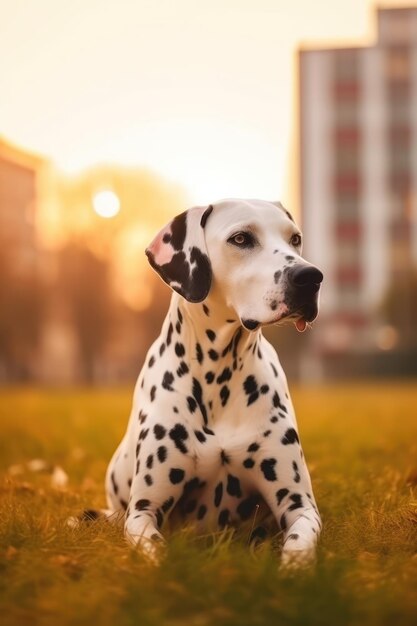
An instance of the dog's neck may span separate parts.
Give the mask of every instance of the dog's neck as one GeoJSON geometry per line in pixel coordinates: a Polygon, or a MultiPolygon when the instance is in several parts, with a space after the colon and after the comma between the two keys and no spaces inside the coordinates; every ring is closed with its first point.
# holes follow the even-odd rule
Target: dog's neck
{"type": "Polygon", "coordinates": [[[172,297],[168,317],[175,326],[181,318],[187,319],[187,332],[191,333],[196,345],[205,346],[206,351],[211,350],[218,355],[218,359],[212,359],[214,368],[217,362],[220,366],[223,357],[229,354],[235,357],[241,354],[251,346],[257,344],[262,335],[260,329],[250,332],[243,327],[234,309],[225,305],[219,307],[219,300],[210,296],[202,303],[190,303],[174,292],[172,297]]]}

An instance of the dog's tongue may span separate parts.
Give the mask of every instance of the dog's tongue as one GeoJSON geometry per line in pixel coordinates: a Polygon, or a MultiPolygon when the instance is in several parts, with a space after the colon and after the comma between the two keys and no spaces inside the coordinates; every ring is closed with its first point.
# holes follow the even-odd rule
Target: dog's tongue
{"type": "Polygon", "coordinates": [[[299,318],[295,323],[296,328],[298,332],[304,332],[306,328],[307,324],[305,320],[301,318],[299,318]]]}

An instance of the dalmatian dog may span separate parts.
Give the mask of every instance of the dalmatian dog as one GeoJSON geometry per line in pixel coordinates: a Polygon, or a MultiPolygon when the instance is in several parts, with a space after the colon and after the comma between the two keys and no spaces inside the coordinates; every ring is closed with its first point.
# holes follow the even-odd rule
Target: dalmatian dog
{"type": "Polygon", "coordinates": [[[165,524],[191,523],[199,531],[206,532],[254,519],[261,506],[276,526],[283,533],[283,561],[288,562],[293,557],[312,559],[321,524],[300,442],[296,420],[284,373],[275,351],[262,334],[262,326],[292,322],[301,333],[318,314],[318,293],[323,277],[321,272],[301,257],[302,236],[291,215],[279,203],[233,199],[184,211],[159,232],[146,251],[151,266],[173,290],[171,303],[159,337],[150,348],[135,388],[131,413],[126,433],[110,463],[105,481],[109,512],[124,511],[125,537],[154,559],[165,524]]]}

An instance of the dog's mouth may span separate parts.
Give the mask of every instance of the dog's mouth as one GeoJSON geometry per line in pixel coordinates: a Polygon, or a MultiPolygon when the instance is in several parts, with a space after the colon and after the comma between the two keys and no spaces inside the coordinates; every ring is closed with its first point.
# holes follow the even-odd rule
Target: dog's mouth
{"type": "Polygon", "coordinates": [[[309,307],[304,310],[292,312],[284,313],[270,322],[273,325],[281,325],[289,323],[293,323],[297,331],[301,333],[305,331],[308,326],[316,319],[318,312],[317,307],[309,307]]]}

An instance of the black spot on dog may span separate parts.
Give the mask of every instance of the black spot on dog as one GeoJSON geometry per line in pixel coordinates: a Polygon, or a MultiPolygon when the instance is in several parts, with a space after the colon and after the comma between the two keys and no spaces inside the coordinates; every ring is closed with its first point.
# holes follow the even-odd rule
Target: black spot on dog
{"type": "Polygon", "coordinates": [[[179,412],[177,407],[175,406],[173,406],[173,412],[177,414],[179,413],[177,412],[179,412]]]}
{"type": "Polygon", "coordinates": [[[151,388],[150,392],[150,396],[151,402],[153,402],[155,398],[156,392],[156,387],[155,385],[151,388]]]}
{"type": "Polygon", "coordinates": [[[248,397],[247,402],[247,406],[248,406],[257,400],[259,396],[258,385],[256,380],[253,375],[249,375],[244,381],[243,386],[245,393],[248,397]]]}
{"type": "Polygon", "coordinates": [[[209,329],[207,329],[206,332],[206,334],[209,340],[212,342],[216,339],[216,334],[213,330],[209,329]]]}
{"type": "Polygon", "coordinates": [[[178,357],[180,357],[184,356],[185,352],[185,349],[183,344],[179,342],[176,342],[175,347],[175,352],[178,357]]]}
{"type": "Polygon", "coordinates": [[[184,244],[185,239],[187,230],[186,221],[187,214],[188,213],[184,212],[174,218],[171,224],[171,237],[170,242],[173,248],[178,251],[182,249],[184,244]]]}
{"type": "Polygon", "coordinates": [[[281,277],[283,271],[279,270],[274,273],[274,281],[277,285],[281,277]]]}
{"type": "Polygon", "coordinates": [[[226,367],[218,377],[217,376],[216,382],[219,384],[221,384],[228,381],[232,378],[232,373],[229,367],[226,367]]]}
{"type": "Polygon", "coordinates": [[[293,504],[291,504],[288,508],[289,511],[295,510],[303,507],[302,498],[300,494],[296,493],[290,495],[290,500],[292,500],[293,504]]]}
{"type": "Polygon", "coordinates": [[[221,403],[223,407],[227,404],[228,399],[230,395],[230,391],[226,384],[221,388],[220,393],[221,403]]]}
{"type": "Polygon", "coordinates": [[[242,495],[240,484],[240,482],[238,478],[230,474],[228,474],[227,479],[227,484],[226,489],[228,494],[232,496],[239,497],[239,499],[242,495]]]}
{"type": "Polygon", "coordinates": [[[119,490],[119,488],[117,484],[115,479],[115,475],[114,472],[112,472],[110,477],[111,479],[111,481],[115,495],[117,495],[119,490]]]}
{"type": "MultiPolygon", "coordinates": [[[[158,509],[156,511],[156,515],[157,527],[160,529],[163,523],[163,516],[162,512],[158,509]]],[[[160,540],[160,538],[157,534],[152,535],[158,537],[158,540],[160,540]]]]}
{"type": "Polygon", "coordinates": [[[218,353],[213,349],[210,349],[208,352],[210,359],[214,361],[217,361],[219,357],[218,353]]]}
{"type": "Polygon", "coordinates": [[[289,494],[289,490],[285,488],[281,488],[276,492],[277,504],[280,505],[285,496],[286,496],[289,494]]]}
{"type": "Polygon", "coordinates": [[[197,342],[196,345],[196,357],[198,361],[201,364],[203,362],[203,358],[204,358],[202,349],[200,343],[197,342]]]}
{"type": "Polygon", "coordinates": [[[153,484],[153,480],[151,476],[152,475],[146,474],[144,477],[145,483],[149,486],[151,486],[153,484]]]}
{"type": "Polygon", "coordinates": [[[264,431],[263,435],[264,437],[268,437],[271,433],[272,431],[268,429],[269,430],[264,431]]]}
{"type": "Polygon", "coordinates": [[[269,386],[265,384],[260,387],[260,391],[263,395],[264,394],[268,393],[269,389],[269,386]]]}
{"type": "Polygon", "coordinates": [[[265,459],[261,462],[260,466],[261,470],[264,475],[265,479],[269,481],[273,481],[277,480],[277,476],[275,471],[276,459],[274,458],[268,458],[270,459],[265,459]]]}
{"type": "Polygon", "coordinates": [[[254,467],[255,463],[253,459],[252,458],[248,458],[243,461],[243,466],[248,469],[250,469],[254,467]]]}
{"type": "Polygon", "coordinates": [[[174,498],[171,496],[163,502],[162,507],[161,507],[164,513],[167,513],[174,503],[174,498]]]}
{"type": "Polygon", "coordinates": [[[270,418],[270,422],[273,423],[279,422],[278,421],[278,417],[275,415],[274,415],[270,418]]]}
{"type": "Polygon", "coordinates": [[[181,377],[189,372],[189,369],[185,361],[181,361],[179,366],[176,371],[178,377],[181,377]]]}
{"type": "Polygon", "coordinates": [[[201,385],[197,379],[193,377],[193,382],[192,393],[194,398],[198,405],[203,416],[204,422],[206,425],[208,420],[206,407],[205,407],[202,396],[202,389],[201,385]]]}
{"type": "Polygon", "coordinates": [[[169,473],[169,478],[172,484],[177,484],[181,482],[184,478],[185,474],[184,470],[177,468],[172,468],[169,473]]]}
{"type": "Polygon", "coordinates": [[[145,440],[149,432],[149,429],[142,429],[139,435],[139,441],[141,441],[145,440]]]}
{"type": "Polygon", "coordinates": [[[257,544],[265,540],[267,536],[267,530],[262,526],[257,526],[252,532],[249,539],[249,543],[253,543],[257,544]]]}
{"type": "Polygon", "coordinates": [[[220,454],[222,465],[225,465],[230,463],[230,459],[229,455],[227,455],[225,451],[222,449],[220,454]]]}
{"type": "Polygon", "coordinates": [[[165,389],[169,391],[173,391],[172,382],[174,381],[174,377],[172,373],[168,371],[166,371],[163,376],[162,385],[165,389]]]}
{"type": "Polygon", "coordinates": [[[167,346],[170,346],[172,338],[173,328],[173,324],[171,323],[170,322],[167,334],[166,342],[167,346]]]}
{"type": "Polygon", "coordinates": [[[160,356],[162,356],[165,350],[165,343],[162,343],[160,347],[159,352],[160,356]]]}
{"type": "Polygon", "coordinates": [[[167,457],[167,448],[164,446],[159,446],[157,450],[157,455],[158,459],[161,463],[165,462],[165,461],[167,457]]]}
{"type": "Polygon", "coordinates": [[[150,505],[150,500],[146,499],[141,499],[136,502],[135,507],[136,510],[140,511],[148,509],[150,505]]]}
{"type": "Polygon", "coordinates": [[[185,454],[189,451],[185,444],[184,441],[188,439],[188,432],[182,424],[178,423],[169,431],[169,437],[174,441],[176,448],[185,454]]]}
{"type": "Polygon", "coordinates": [[[216,434],[211,429],[205,426],[204,425],[202,431],[208,435],[212,435],[213,436],[216,434]]]}
{"type": "Polygon", "coordinates": [[[153,356],[151,356],[148,363],[148,367],[150,368],[154,365],[155,361],[155,357],[153,356]]]}
{"type": "Polygon", "coordinates": [[[153,465],[153,455],[151,454],[147,457],[146,466],[148,469],[152,469],[153,465]]]}
{"type": "Polygon", "coordinates": [[[284,530],[286,530],[287,526],[287,523],[285,513],[281,516],[279,524],[281,529],[284,530]]]}
{"type": "Polygon", "coordinates": [[[153,429],[155,437],[157,440],[161,440],[166,434],[166,430],[162,425],[158,424],[156,424],[153,429]]]}
{"type": "Polygon", "coordinates": [[[218,517],[218,523],[221,529],[222,528],[223,528],[228,524],[229,520],[229,514],[230,516],[228,509],[223,509],[220,513],[218,517]]]}
{"type": "Polygon", "coordinates": [[[278,377],[278,373],[277,370],[272,362],[270,364],[275,377],[278,377]]]}
{"type": "Polygon", "coordinates": [[[223,493],[223,483],[219,482],[215,489],[214,498],[214,505],[218,508],[220,504],[222,499],[223,493]]]}
{"type": "Polygon", "coordinates": [[[255,451],[259,450],[260,446],[258,443],[254,442],[255,443],[250,444],[247,450],[249,452],[257,452],[255,451]]]}
{"type": "Polygon", "coordinates": [[[206,441],[206,437],[205,436],[201,431],[195,430],[194,432],[197,438],[200,443],[204,443],[206,441]]]}
{"type": "Polygon", "coordinates": [[[199,507],[197,514],[197,518],[198,520],[202,520],[204,517],[207,511],[207,506],[203,504],[199,507]]]}
{"type": "Polygon", "coordinates": [[[289,255],[286,255],[285,258],[287,261],[293,261],[295,260],[293,256],[289,255]]]}
{"type": "Polygon", "coordinates": [[[299,539],[299,535],[297,533],[293,533],[287,536],[286,541],[291,540],[297,540],[299,539]]]}
{"type": "Polygon", "coordinates": [[[195,477],[185,483],[183,493],[184,495],[188,495],[193,491],[199,487],[204,485],[204,483],[200,483],[198,477],[195,477]]]}
{"type": "Polygon", "coordinates": [[[288,412],[287,407],[282,403],[278,394],[279,393],[275,391],[274,395],[273,396],[273,404],[275,408],[279,408],[281,410],[286,413],[288,412]]]}
{"type": "Polygon", "coordinates": [[[205,313],[207,317],[208,315],[209,317],[210,313],[209,309],[207,305],[204,304],[202,305],[204,313],[205,313]]]}
{"type": "Polygon", "coordinates": [[[274,311],[277,309],[278,304],[276,300],[272,300],[274,301],[271,301],[270,306],[271,310],[274,311]]]}
{"type": "Polygon", "coordinates": [[[294,462],[293,460],[292,464],[294,472],[294,474],[293,478],[294,482],[299,483],[301,479],[299,471],[298,465],[295,460],[294,462]]]}
{"type": "Polygon", "coordinates": [[[245,499],[240,502],[237,508],[237,512],[242,520],[244,521],[249,519],[253,513],[256,507],[259,503],[259,497],[256,495],[252,495],[245,499]]]}
{"type": "Polygon", "coordinates": [[[284,445],[288,445],[292,444],[299,443],[299,438],[297,433],[295,429],[293,428],[288,428],[284,436],[282,437],[281,442],[284,445]]]}
{"type": "Polygon", "coordinates": [[[207,384],[211,384],[213,381],[215,377],[215,375],[212,371],[208,371],[205,375],[205,377],[207,384]]]}
{"type": "Polygon", "coordinates": [[[192,413],[194,413],[197,407],[197,403],[193,397],[192,396],[188,396],[187,398],[187,402],[189,410],[192,413]]]}
{"type": "Polygon", "coordinates": [[[179,321],[177,321],[175,328],[177,333],[180,334],[181,332],[181,325],[179,321]]]}

